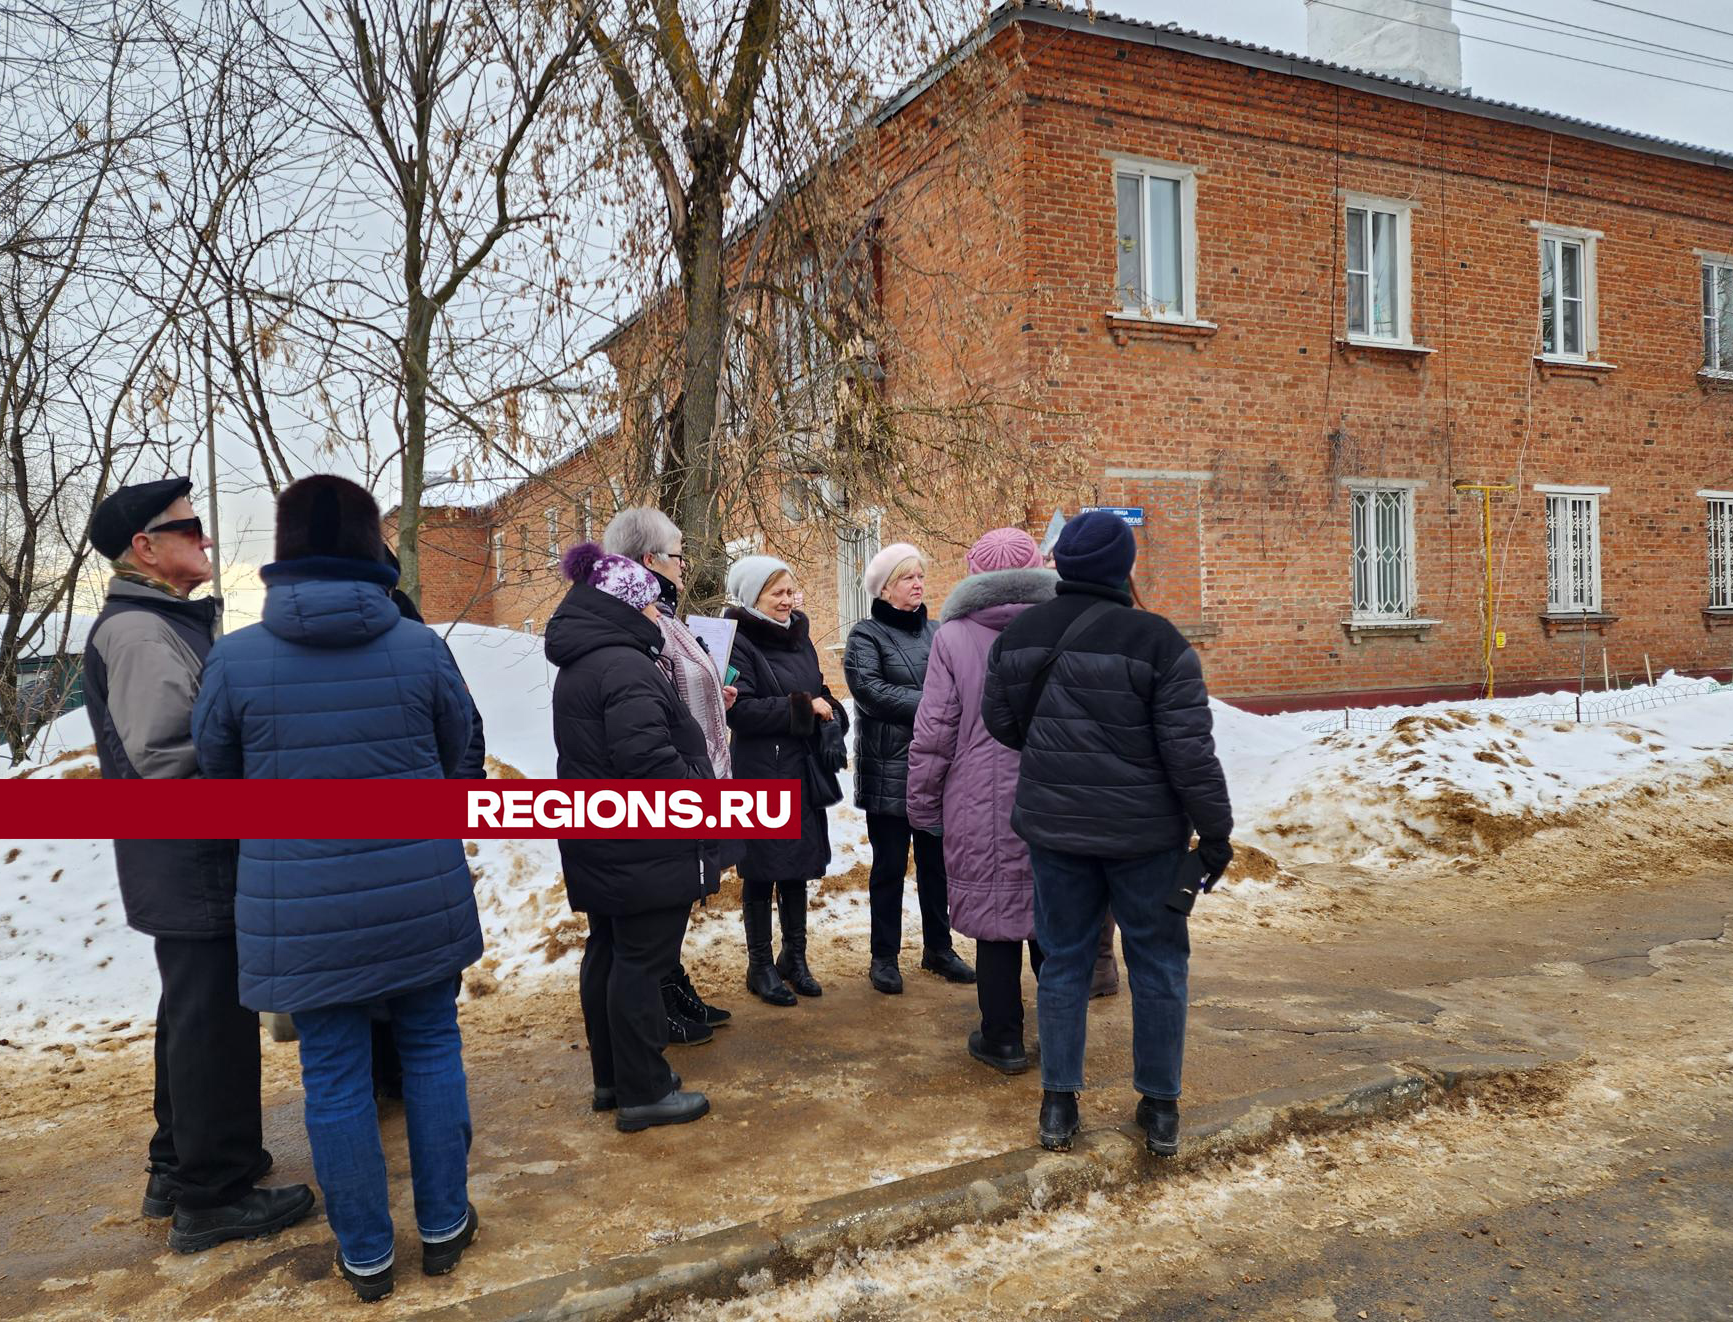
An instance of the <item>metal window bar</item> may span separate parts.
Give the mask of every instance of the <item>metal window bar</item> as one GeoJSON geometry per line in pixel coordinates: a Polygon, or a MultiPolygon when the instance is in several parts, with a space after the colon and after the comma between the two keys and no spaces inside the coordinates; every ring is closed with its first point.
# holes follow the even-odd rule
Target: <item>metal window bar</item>
{"type": "Polygon", "coordinates": [[[871,604],[864,587],[863,576],[867,566],[880,549],[878,524],[875,518],[863,524],[846,523],[839,526],[837,533],[838,553],[837,559],[839,624],[845,631],[870,614],[871,604]]]}
{"type": "Polygon", "coordinates": [[[1547,499],[1548,613],[1578,613],[1599,611],[1598,534],[1597,502],[1593,496],[1549,495],[1547,499]]]}
{"type": "Polygon", "coordinates": [[[1406,490],[1367,489],[1352,492],[1353,613],[1360,618],[1399,619],[1411,616],[1413,609],[1413,570],[1411,553],[1409,495],[1406,490]]]}
{"type": "Polygon", "coordinates": [[[1707,523],[1709,563],[1709,605],[1711,609],[1733,609],[1733,500],[1713,499],[1708,502],[1707,523]]]}

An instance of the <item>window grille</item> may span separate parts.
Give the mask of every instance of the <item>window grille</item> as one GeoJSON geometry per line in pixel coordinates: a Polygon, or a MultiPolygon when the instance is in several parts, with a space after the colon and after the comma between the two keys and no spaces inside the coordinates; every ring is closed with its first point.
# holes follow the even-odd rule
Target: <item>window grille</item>
{"type": "Polygon", "coordinates": [[[1733,499],[1709,499],[1707,519],[1709,564],[1709,606],[1713,609],[1733,609],[1733,499]]]}
{"type": "Polygon", "coordinates": [[[1601,609],[1598,540],[1598,497],[1594,495],[1549,494],[1547,498],[1548,612],[1562,614],[1597,612],[1601,609]]]}
{"type": "Polygon", "coordinates": [[[1351,500],[1353,603],[1354,617],[1365,619],[1399,619],[1412,617],[1415,599],[1412,498],[1410,489],[1355,488],[1351,500]]]}
{"type": "Polygon", "coordinates": [[[859,521],[841,524],[838,528],[837,576],[839,628],[843,633],[870,614],[871,603],[862,581],[867,566],[880,549],[880,518],[876,511],[859,521]]]}

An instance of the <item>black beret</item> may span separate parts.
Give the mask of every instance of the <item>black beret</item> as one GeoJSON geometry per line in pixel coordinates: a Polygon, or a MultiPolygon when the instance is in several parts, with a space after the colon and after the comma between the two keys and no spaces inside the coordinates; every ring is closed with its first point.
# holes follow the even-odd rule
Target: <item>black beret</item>
{"type": "Polygon", "coordinates": [[[110,560],[116,559],[130,547],[133,536],[175,501],[187,495],[193,487],[192,479],[184,477],[171,477],[156,481],[118,488],[97,506],[90,525],[90,541],[97,551],[110,560]]]}

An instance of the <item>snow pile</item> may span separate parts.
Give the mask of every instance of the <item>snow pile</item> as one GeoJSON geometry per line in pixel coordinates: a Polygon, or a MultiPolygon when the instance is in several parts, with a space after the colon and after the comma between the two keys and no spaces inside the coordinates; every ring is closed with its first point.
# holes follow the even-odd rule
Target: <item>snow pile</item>
{"type": "MultiPolygon", "coordinates": [[[[1395,722],[1386,730],[1370,733],[1339,730],[1307,737],[1284,752],[1271,741],[1243,760],[1234,737],[1246,722],[1232,721],[1223,750],[1243,834],[1288,862],[1396,862],[1494,851],[1545,826],[1563,824],[1574,814],[1631,795],[1694,787],[1733,768],[1733,691],[1699,691],[1673,702],[1633,710],[1625,719],[1583,724],[1510,715],[1524,704],[1551,710],[1554,699],[1499,700],[1380,710],[1395,722]]],[[[1310,713],[1260,719],[1301,735],[1310,713]]]]}

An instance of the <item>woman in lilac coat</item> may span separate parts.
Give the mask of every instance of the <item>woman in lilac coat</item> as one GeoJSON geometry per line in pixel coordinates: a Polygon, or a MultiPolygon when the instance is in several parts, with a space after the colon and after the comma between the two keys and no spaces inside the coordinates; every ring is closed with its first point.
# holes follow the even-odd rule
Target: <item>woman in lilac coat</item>
{"type": "Polygon", "coordinates": [[[984,534],[967,555],[969,574],[947,597],[932,647],[909,755],[907,811],[911,826],[943,835],[952,928],[977,941],[977,990],[982,1026],[969,1036],[969,1054],[1004,1073],[1019,1073],[1029,1067],[1023,1041],[1022,944],[1029,942],[1031,967],[1038,974],[1042,956],[1033,939],[1033,878],[1027,846],[1012,830],[1011,819],[1021,755],[992,738],[980,719],[988,652],[1000,634],[1023,610],[1054,597],[1057,574],[1041,568],[1042,558],[1034,541],[1022,529],[1002,528],[984,534]]]}

